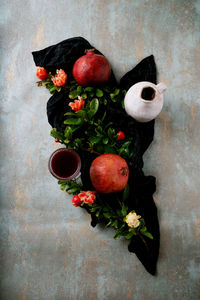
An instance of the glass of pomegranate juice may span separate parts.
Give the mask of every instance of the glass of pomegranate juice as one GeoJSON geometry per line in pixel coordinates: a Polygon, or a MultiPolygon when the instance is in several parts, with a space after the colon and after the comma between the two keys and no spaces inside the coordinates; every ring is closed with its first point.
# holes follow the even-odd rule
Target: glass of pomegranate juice
{"type": "Polygon", "coordinates": [[[61,148],[59,149],[58,149],[52,153],[49,159],[48,166],[50,173],[56,178],[60,180],[69,180],[76,177],[80,172],[81,164],[81,160],[78,154],[73,150],[72,150],[65,148],[61,148]]]}

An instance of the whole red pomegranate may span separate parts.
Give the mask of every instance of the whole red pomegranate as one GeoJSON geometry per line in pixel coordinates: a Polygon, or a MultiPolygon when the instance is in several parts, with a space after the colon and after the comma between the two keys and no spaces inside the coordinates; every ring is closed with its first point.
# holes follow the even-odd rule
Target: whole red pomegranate
{"type": "Polygon", "coordinates": [[[118,155],[114,154],[103,154],[99,156],[92,162],[90,169],[90,177],[93,185],[96,190],[97,191],[105,194],[114,192],[118,192],[124,189],[128,181],[129,175],[129,171],[128,166],[126,162],[123,158],[118,155]]]}
{"type": "Polygon", "coordinates": [[[86,55],[83,56],[78,59],[75,63],[72,71],[74,78],[79,85],[84,86],[98,86],[107,82],[110,76],[111,72],[111,68],[109,63],[107,59],[102,55],[96,54],[94,53],[94,49],[89,49],[91,50],[86,50],[86,55]]]}

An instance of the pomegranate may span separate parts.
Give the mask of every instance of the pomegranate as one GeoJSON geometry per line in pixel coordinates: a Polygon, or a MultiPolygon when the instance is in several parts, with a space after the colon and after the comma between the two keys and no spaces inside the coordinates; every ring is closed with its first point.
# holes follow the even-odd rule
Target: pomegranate
{"type": "Polygon", "coordinates": [[[92,162],[90,169],[90,176],[92,183],[94,187],[97,191],[105,194],[109,193],[122,191],[125,187],[128,181],[129,175],[129,171],[128,166],[126,162],[123,158],[118,155],[114,154],[103,154],[99,156],[92,162]]]}
{"type": "Polygon", "coordinates": [[[111,74],[111,68],[109,63],[107,59],[102,55],[96,54],[94,53],[94,49],[88,49],[90,50],[86,50],[86,55],[83,56],[78,59],[75,63],[72,71],[74,78],[79,85],[84,86],[97,86],[103,84],[108,81],[109,78],[111,74]]]}

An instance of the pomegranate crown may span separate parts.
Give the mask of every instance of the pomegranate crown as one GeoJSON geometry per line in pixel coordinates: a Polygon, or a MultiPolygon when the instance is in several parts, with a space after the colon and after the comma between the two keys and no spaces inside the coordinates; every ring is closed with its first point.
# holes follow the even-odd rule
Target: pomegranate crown
{"type": "Polygon", "coordinates": [[[91,49],[85,49],[84,53],[85,52],[87,54],[94,54],[94,51],[97,49],[93,48],[91,49]]]}

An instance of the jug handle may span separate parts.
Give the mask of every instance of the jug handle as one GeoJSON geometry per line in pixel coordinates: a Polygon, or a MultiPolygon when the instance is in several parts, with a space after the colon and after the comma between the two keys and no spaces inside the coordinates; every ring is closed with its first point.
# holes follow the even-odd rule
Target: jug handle
{"type": "Polygon", "coordinates": [[[163,91],[164,93],[167,88],[166,84],[162,82],[160,83],[156,86],[156,87],[161,95],[162,93],[163,95],[163,91]]]}

